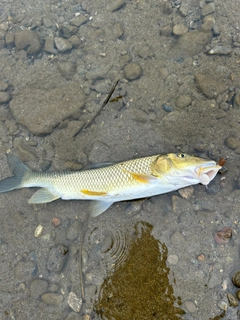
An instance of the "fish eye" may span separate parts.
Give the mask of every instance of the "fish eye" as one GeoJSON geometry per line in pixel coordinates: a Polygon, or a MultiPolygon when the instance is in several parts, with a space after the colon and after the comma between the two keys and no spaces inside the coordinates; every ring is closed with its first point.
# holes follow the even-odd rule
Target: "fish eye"
{"type": "Polygon", "coordinates": [[[185,158],[186,155],[183,153],[179,153],[176,155],[180,158],[185,158]]]}

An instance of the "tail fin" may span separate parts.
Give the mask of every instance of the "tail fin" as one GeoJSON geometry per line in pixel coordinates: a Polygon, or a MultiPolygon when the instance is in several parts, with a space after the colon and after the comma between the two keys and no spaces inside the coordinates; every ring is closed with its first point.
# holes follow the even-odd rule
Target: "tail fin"
{"type": "Polygon", "coordinates": [[[0,193],[6,192],[9,191],[16,189],[22,188],[22,180],[26,172],[30,170],[30,169],[17,158],[10,154],[7,154],[7,158],[9,167],[11,170],[14,176],[12,177],[6,178],[0,181],[0,193]]]}

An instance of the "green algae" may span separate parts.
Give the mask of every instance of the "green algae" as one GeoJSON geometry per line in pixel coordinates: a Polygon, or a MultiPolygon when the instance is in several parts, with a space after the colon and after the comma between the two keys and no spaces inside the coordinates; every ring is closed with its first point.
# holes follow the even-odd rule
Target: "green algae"
{"type": "MultiPolygon", "coordinates": [[[[149,224],[145,222],[139,222],[134,226],[136,236],[129,245],[129,253],[124,262],[108,277],[104,280],[100,290],[99,299],[95,304],[94,308],[96,312],[102,319],[121,320],[153,320],[157,319],[166,320],[170,320],[181,319],[180,315],[185,313],[182,309],[174,306],[176,299],[174,295],[173,288],[168,279],[170,270],[166,263],[168,251],[167,246],[155,239],[151,233],[153,227],[149,224]]],[[[181,298],[176,301],[181,305],[181,298]]]]}

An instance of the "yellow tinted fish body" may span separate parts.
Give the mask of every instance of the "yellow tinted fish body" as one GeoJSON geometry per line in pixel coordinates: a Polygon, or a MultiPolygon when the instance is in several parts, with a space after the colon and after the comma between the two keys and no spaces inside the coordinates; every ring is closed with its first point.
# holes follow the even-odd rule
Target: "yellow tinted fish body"
{"type": "Polygon", "coordinates": [[[0,181],[0,192],[5,192],[26,187],[42,187],[29,199],[29,203],[43,203],[50,202],[59,198],[66,200],[70,199],[97,200],[92,208],[92,215],[95,216],[105,211],[113,203],[119,201],[148,197],[176,190],[186,186],[200,183],[207,185],[215,176],[221,167],[214,161],[195,157],[181,153],[179,154],[155,155],[131,160],[95,169],[72,172],[34,172],[12,155],[8,155],[8,162],[14,176],[0,181]]]}

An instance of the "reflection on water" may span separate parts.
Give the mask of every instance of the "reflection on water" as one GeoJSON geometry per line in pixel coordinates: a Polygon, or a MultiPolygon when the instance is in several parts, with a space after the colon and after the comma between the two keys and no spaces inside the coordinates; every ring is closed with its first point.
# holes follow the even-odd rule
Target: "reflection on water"
{"type": "MultiPolygon", "coordinates": [[[[136,236],[128,245],[128,254],[125,258],[124,262],[115,269],[114,272],[107,277],[102,284],[99,296],[99,300],[95,303],[95,310],[102,319],[123,319],[127,320],[140,319],[167,319],[180,319],[185,312],[180,308],[174,306],[176,299],[173,292],[173,288],[168,279],[170,270],[166,263],[168,252],[166,245],[160,242],[153,237],[151,233],[153,228],[148,222],[138,222],[133,226],[136,236]]],[[[179,297],[178,303],[180,306],[181,302],[179,297]]]]}

